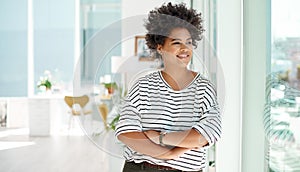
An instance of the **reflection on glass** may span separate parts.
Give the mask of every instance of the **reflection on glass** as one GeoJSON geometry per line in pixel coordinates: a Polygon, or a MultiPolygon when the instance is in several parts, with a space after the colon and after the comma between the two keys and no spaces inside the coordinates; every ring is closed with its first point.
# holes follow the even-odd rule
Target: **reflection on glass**
{"type": "Polygon", "coordinates": [[[298,7],[300,2],[296,0],[286,0],[288,1],[272,0],[272,7],[271,21],[272,25],[272,35],[271,70],[271,74],[267,77],[266,92],[266,100],[264,120],[267,142],[268,140],[268,146],[266,152],[266,160],[269,172],[293,172],[300,171],[300,165],[299,161],[300,157],[300,115],[299,111],[300,103],[300,34],[300,15],[298,7]]]}
{"type": "MultiPolygon", "coordinates": [[[[81,0],[81,28],[82,48],[84,48],[81,59],[81,87],[90,87],[91,84],[94,89],[93,96],[94,104],[97,108],[96,114],[93,114],[92,125],[86,125],[81,121],[83,129],[88,137],[102,150],[115,157],[122,158],[123,150],[122,152],[123,145],[114,136],[114,131],[115,124],[118,120],[122,100],[135,79],[142,76],[148,72],[156,70],[157,61],[148,66],[146,62],[142,62],[141,68],[132,69],[132,64],[127,58],[126,62],[131,65],[125,65],[125,61],[115,57],[121,57],[121,45],[125,42],[121,36],[121,25],[127,26],[124,21],[115,23],[114,28],[110,31],[118,34],[110,34],[108,39],[98,39],[106,41],[101,41],[94,46],[91,44],[92,40],[98,38],[98,35],[105,32],[101,32],[109,27],[107,26],[112,26],[112,22],[121,19],[121,0],[116,0],[111,3],[107,1],[103,2],[97,0],[93,0],[94,4],[86,0],[81,0]],[[108,54],[102,45],[104,43],[109,45],[114,40],[118,40],[118,44],[114,47],[110,47],[108,54]],[[113,88],[107,84],[115,83],[118,87],[112,92],[104,89],[113,88]],[[100,80],[107,75],[111,75],[109,82],[100,80]],[[102,57],[103,61],[96,61],[102,57]],[[134,75],[128,73],[129,69],[134,75]],[[124,66],[118,66],[122,64],[124,66]]],[[[205,41],[208,43],[199,43],[198,48],[201,49],[201,53],[194,57],[194,62],[191,67],[204,74],[208,71],[215,85],[217,85],[216,80],[216,72],[208,67],[215,66],[216,60],[209,57],[216,57],[213,50],[216,50],[216,1],[200,0],[195,1],[179,0],[175,0],[177,2],[183,1],[199,11],[205,16],[205,41]]],[[[213,145],[209,151],[209,166],[204,172],[215,172],[215,148],[213,145]]]]}

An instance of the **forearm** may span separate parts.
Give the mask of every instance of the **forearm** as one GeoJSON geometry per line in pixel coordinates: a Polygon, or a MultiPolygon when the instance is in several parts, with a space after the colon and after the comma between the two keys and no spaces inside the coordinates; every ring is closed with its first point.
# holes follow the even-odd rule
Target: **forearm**
{"type": "Polygon", "coordinates": [[[146,136],[143,132],[131,132],[127,133],[119,134],[118,139],[128,146],[134,150],[138,152],[155,158],[162,159],[173,159],[177,158],[185,152],[189,150],[190,149],[180,148],[176,148],[170,149],[159,145],[154,143],[150,140],[146,136]]]}
{"type": "Polygon", "coordinates": [[[162,139],[163,143],[167,145],[177,146],[178,147],[193,148],[197,148],[205,146],[207,144],[208,144],[207,140],[198,132],[194,129],[189,129],[191,130],[187,130],[178,132],[171,132],[166,134],[162,139]]]}

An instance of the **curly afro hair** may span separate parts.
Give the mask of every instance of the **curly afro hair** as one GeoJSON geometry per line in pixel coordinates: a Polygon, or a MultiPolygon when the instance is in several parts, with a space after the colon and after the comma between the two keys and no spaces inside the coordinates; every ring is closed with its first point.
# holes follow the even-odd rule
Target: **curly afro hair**
{"type": "Polygon", "coordinates": [[[203,21],[201,17],[201,13],[197,13],[194,9],[188,9],[184,3],[177,4],[173,5],[170,1],[168,4],[164,4],[160,7],[153,10],[148,14],[148,18],[145,22],[145,27],[147,30],[146,39],[146,43],[152,53],[156,54],[156,49],[158,45],[163,45],[167,36],[168,36],[173,29],[178,28],[186,28],[190,32],[192,39],[192,43],[194,47],[197,47],[197,41],[202,40],[202,34],[204,30],[202,23],[203,21]]]}

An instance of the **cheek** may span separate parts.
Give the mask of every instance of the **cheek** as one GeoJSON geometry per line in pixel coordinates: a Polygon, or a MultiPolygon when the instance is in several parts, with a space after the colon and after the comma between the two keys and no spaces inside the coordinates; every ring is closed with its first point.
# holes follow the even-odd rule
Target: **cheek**
{"type": "Polygon", "coordinates": [[[167,51],[165,51],[165,56],[168,57],[173,57],[177,54],[178,50],[174,49],[170,49],[167,51]]]}
{"type": "Polygon", "coordinates": [[[178,51],[178,49],[173,47],[169,47],[163,50],[163,51],[165,55],[169,55],[174,54],[178,51]]]}
{"type": "Polygon", "coordinates": [[[175,53],[180,52],[180,47],[179,47],[173,46],[175,47],[171,47],[169,50],[169,52],[175,53]]]}

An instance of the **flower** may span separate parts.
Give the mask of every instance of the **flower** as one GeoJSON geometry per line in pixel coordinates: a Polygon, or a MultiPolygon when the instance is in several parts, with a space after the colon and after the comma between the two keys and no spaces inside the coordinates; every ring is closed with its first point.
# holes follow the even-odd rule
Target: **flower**
{"type": "Polygon", "coordinates": [[[50,81],[47,79],[45,79],[38,82],[38,87],[45,86],[46,88],[51,89],[52,85],[50,81]]]}
{"type": "Polygon", "coordinates": [[[47,70],[45,70],[44,73],[45,76],[40,77],[40,79],[37,84],[37,86],[38,88],[42,86],[46,87],[47,89],[51,89],[52,85],[50,78],[51,78],[51,72],[47,70]]]}

